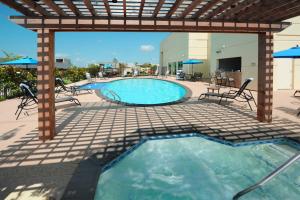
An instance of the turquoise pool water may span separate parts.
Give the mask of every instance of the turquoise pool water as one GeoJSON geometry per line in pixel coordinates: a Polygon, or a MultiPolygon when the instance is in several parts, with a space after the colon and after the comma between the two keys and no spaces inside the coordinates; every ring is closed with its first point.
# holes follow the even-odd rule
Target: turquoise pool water
{"type": "MultiPolygon", "coordinates": [[[[111,168],[103,172],[100,176],[94,200],[141,200],[211,200],[231,200],[234,194],[248,186],[253,184],[276,168],[294,154],[297,150],[289,146],[280,144],[265,144],[237,147],[232,147],[204,139],[199,137],[157,140],[147,141],[111,168]]],[[[241,198],[249,200],[295,200],[300,199],[300,161],[299,161],[261,188],[254,191],[241,198]]]]}
{"type": "Polygon", "coordinates": [[[95,90],[99,90],[105,86],[107,84],[105,83],[91,83],[84,85],[80,86],[80,89],[88,89],[95,90]]]}
{"type": "Polygon", "coordinates": [[[100,90],[102,94],[106,97],[111,100],[116,100],[124,103],[131,104],[149,105],[158,104],[164,104],[174,102],[180,100],[187,94],[187,90],[182,86],[178,84],[171,82],[162,80],[154,79],[150,79],[137,78],[133,79],[125,79],[114,81],[108,83],[100,90]],[[112,91],[117,94],[117,98],[109,92],[112,91]]]}

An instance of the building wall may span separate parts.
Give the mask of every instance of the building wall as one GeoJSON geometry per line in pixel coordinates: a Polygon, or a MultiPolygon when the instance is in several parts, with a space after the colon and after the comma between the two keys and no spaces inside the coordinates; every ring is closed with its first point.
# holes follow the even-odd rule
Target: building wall
{"type": "MultiPolygon", "coordinates": [[[[280,81],[282,81],[282,79],[288,78],[292,79],[291,84],[292,82],[291,89],[300,89],[300,59],[293,59],[295,60],[289,62],[288,59],[274,59],[274,81],[273,86],[275,90],[277,89],[281,89],[280,86],[280,81]],[[283,66],[279,66],[279,64],[285,63],[283,62],[291,63],[293,64],[292,68],[291,77],[282,77],[281,71],[278,69],[281,67],[285,67],[283,66]]],[[[296,17],[288,20],[287,21],[292,23],[293,24],[286,29],[281,32],[274,35],[274,52],[288,49],[297,45],[300,45],[300,16],[296,17]]],[[[288,67],[287,68],[287,70],[291,70],[288,67]]],[[[288,71],[287,74],[288,76],[288,71]]]]}
{"type": "Polygon", "coordinates": [[[257,55],[258,47],[258,36],[255,34],[237,34],[215,33],[210,34],[209,46],[210,48],[208,49],[210,57],[209,56],[210,64],[210,71],[212,74],[217,70],[218,66],[218,59],[237,57],[241,57],[242,59],[241,67],[242,77],[242,82],[247,78],[251,77],[255,79],[248,87],[252,89],[257,89],[257,73],[258,53],[257,55]]]}
{"type": "MultiPolygon", "coordinates": [[[[170,63],[179,62],[188,59],[200,59],[205,62],[202,64],[197,64],[193,65],[193,72],[203,72],[208,75],[209,69],[207,52],[208,40],[208,33],[173,33],[163,41],[160,46],[160,67],[167,67],[170,63]]],[[[183,65],[183,71],[186,73],[192,73],[192,66],[187,65],[183,65]]]]}
{"type": "Polygon", "coordinates": [[[197,64],[193,65],[194,72],[201,72],[207,77],[209,73],[208,50],[207,52],[208,46],[208,33],[189,33],[188,48],[188,59],[199,59],[203,61],[205,63],[199,64],[197,64]]]}
{"type": "MultiPolygon", "coordinates": [[[[236,34],[214,33],[173,33],[161,43],[161,59],[160,66],[168,66],[168,63],[172,62],[176,62],[192,58],[201,59],[206,63],[198,65],[194,65],[194,72],[204,72],[205,77],[215,72],[218,66],[218,59],[236,57],[242,57],[241,72],[242,70],[242,81],[249,77],[253,77],[254,79],[249,88],[257,90],[258,64],[258,36],[255,34],[236,34]]],[[[293,23],[292,25],[283,31],[274,35],[274,52],[287,49],[300,44],[300,16],[286,21],[293,23]]],[[[292,84],[291,88],[300,89],[300,59],[294,59],[290,77],[286,74],[282,75],[282,71],[286,70],[283,68],[279,69],[284,63],[282,60],[274,59],[274,82],[273,86],[274,90],[280,89],[281,83],[287,79],[292,79],[292,84]]],[[[188,72],[188,66],[184,65],[183,71],[188,72]]]]}
{"type": "Polygon", "coordinates": [[[160,68],[164,67],[168,67],[169,62],[170,63],[177,62],[184,60],[188,58],[188,43],[189,33],[171,33],[166,39],[161,42],[160,49],[160,68]]]}

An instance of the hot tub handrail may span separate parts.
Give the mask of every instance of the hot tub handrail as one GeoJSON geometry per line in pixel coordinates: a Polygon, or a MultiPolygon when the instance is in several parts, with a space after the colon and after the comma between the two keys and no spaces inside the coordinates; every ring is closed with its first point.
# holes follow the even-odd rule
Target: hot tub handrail
{"type": "Polygon", "coordinates": [[[242,196],[264,185],[267,183],[276,176],[290,166],[300,158],[300,152],[298,152],[284,163],[277,168],[272,172],[259,181],[253,185],[237,193],[233,198],[233,200],[237,200],[242,196]]]}

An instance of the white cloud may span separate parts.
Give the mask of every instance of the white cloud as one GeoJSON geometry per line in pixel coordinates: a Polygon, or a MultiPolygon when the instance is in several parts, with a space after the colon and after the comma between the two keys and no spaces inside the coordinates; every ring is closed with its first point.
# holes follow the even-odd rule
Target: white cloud
{"type": "Polygon", "coordinates": [[[150,45],[141,45],[140,48],[141,51],[146,52],[150,52],[154,50],[154,46],[150,45]]]}

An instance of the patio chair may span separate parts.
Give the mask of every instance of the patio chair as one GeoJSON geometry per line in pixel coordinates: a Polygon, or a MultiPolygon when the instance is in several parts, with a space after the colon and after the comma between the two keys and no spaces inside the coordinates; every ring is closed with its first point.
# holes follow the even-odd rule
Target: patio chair
{"type": "Polygon", "coordinates": [[[89,83],[91,83],[95,82],[91,77],[90,73],[86,72],[86,79],[87,79],[89,83]]]}
{"type": "Polygon", "coordinates": [[[64,92],[67,93],[71,93],[72,95],[76,95],[79,93],[77,92],[83,91],[87,91],[88,93],[92,93],[92,90],[90,89],[81,88],[81,86],[69,86],[69,87],[65,85],[64,81],[60,78],[55,78],[55,88],[56,86],[55,92],[57,93],[56,98],[60,93],[64,92]]]}
{"type": "MultiPolygon", "coordinates": [[[[30,86],[24,83],[21,83],[20,86],[21,92],[22,90],[23,95],[21,98],[21,103],[19,104],[15,113],[15,115],[17,115],[16,119],[17,121],[19,117],[23,110],[27,111],[28,110],[34,109],[38,103],[38,100],[35,94],[30,86]]],[[[71,96],[67,96],[62,98],[57,98],[55,99],[55,103],[67,102],[68,101],[73,102],[77,105],[81,105],[81,104],[78,99],[71,96]]],[[[25,113],[28,115],[28,114],[26,111],[25,113]]]]}
{"type": "Polygon", "coordinates": [[[21,98],[21,103],[19,104],[15,113],[15,115],[17,115],[16,119],[17,121],[19,117],[23,110],[27,111],[25,112],[28,116],[27,110],[35,109],[37,104],[38,104],[38,101],[36,97],[32,91],[31,91],[29,86],[27,84],[23,83],[22,83],[19,85],[21,90],[23,94],[21,98]]]}
{"type": "Polygon", "coordinates": [[[98,75],[100,79],[105,79],[103,72],[98,72],[98,75]]]}
{"type": "Polygon", "coordinates": [[[295,98],[296,97],[300,97],[295,94],[300,93],[300,90],[296,90],[294,93],[295,98]]]}
{"type": "Polygon", "coordinates": [[[137,77],[139,75],[139,71],[138,70],[134,70],[133,75],[133,77],[137,77]]]}
{"type": "Polygon", "coordinates": [[[254,78],[249,78],[245,80],[245,81],[242,85],[238,90],[229,90],[229,92],[220,93],[216,93],[210,92],[204,93],[199,96],[198,100],[201,100],[207,97],[212,96],[220,98],[219,103],[220,105],[222,101],[224,99],[232,99],[241,102],[247,102],[251,110],[253,110],[251,106],[250,101],[253,101],[255,105],[256,106],[257,106],[256,102],[250,90],[246,89],[246,88],[253,79],[254,78]],[[244,91],[247,90],[248,90],[248,94],[244,91]]]}
{"type": "Polygon", "coordinates": [[[185,74],[182,70],[178,70],[176,76],[176,80],[185,80],[185,74]]]}
{"type": "Polygon", "coordinates": [[[194,81],[201,81],[203,77],[203,73],[199,72],[195,72],[193,77],[194,81]]]}

